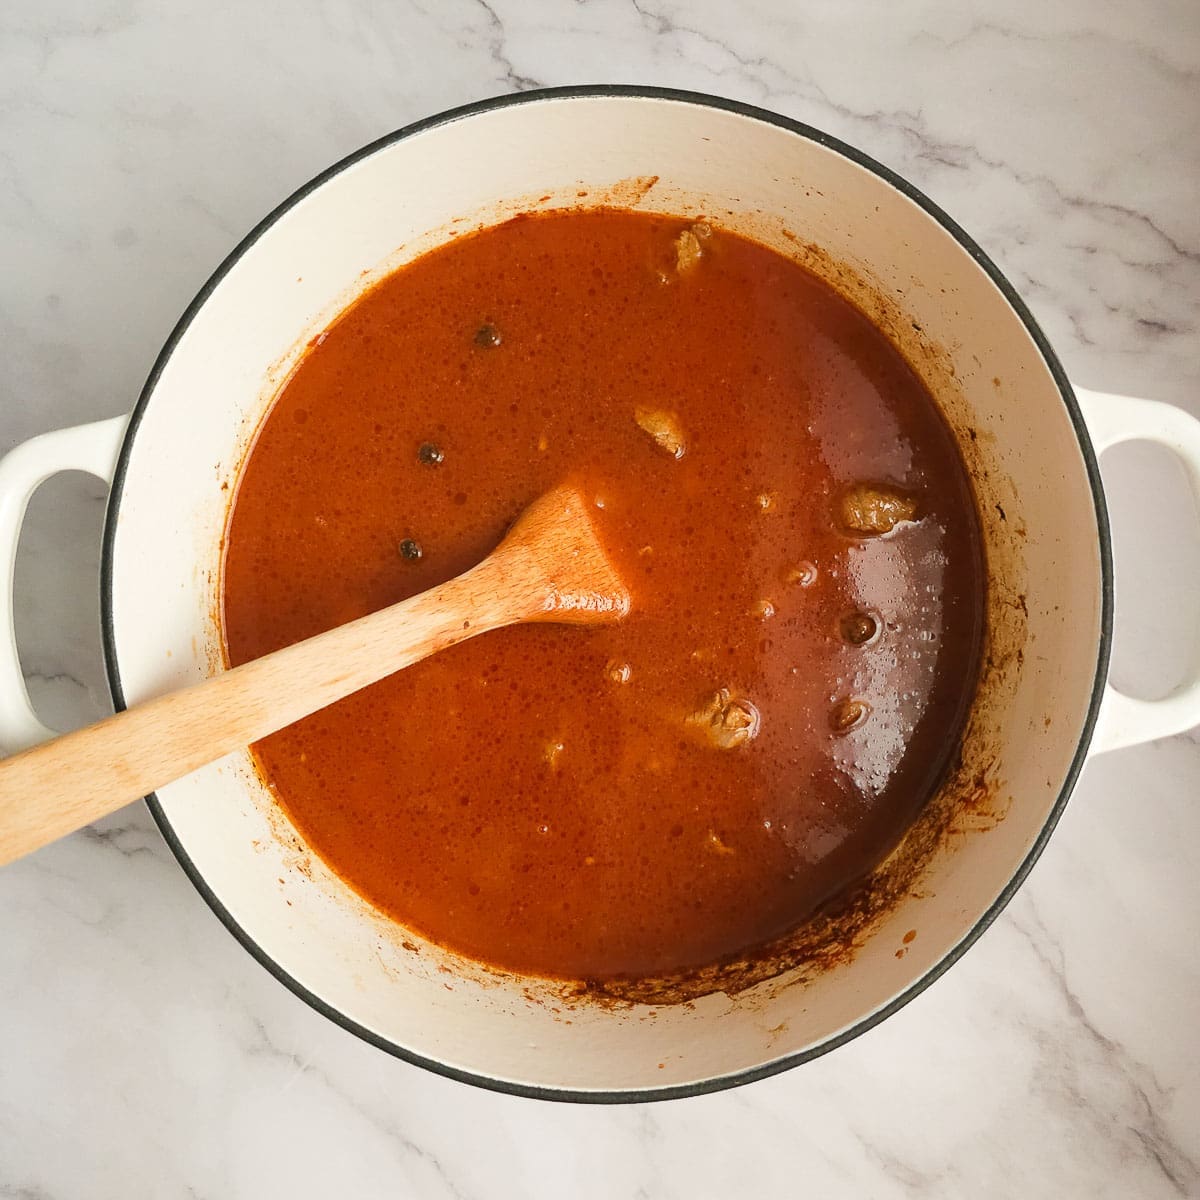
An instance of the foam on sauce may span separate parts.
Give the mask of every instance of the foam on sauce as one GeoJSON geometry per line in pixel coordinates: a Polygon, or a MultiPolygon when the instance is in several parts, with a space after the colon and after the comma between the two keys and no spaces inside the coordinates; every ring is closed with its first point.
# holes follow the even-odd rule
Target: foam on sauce
{"type": "Polygon", "coordinates": [[[514,627],[450,649],[267,739],[254,748],[261,770],[305,839],[351,886],[400,922],[466,955],[516,971],[571,979],[664,973],[719,961],[788,931],[868,872],[895,844],[943,775],[977,684],[984,594],[981,542],[968,479],[949,432],[920,381],[868,320],[805,270],[765,247],[707,226],[646,214],[606,211],[527,216],[442,247],[380,282],[338,320],[285,384],[245,464],[228,526],[223,612],[229,657],[236,664],[428,588],[478,562],[530,500],[567,478],[581,481],[594,502],[597,527],[633,593],[633,612],[614,627],[514,627]]]}

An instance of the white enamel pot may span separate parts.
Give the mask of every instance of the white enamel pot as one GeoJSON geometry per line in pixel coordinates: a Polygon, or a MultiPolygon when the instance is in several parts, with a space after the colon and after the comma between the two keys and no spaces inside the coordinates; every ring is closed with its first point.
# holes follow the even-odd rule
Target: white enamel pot
{"type": "Polygon", "coordinates": [[[242,754],[202,770],[147,798],[151,811],[185,870],[225,925],[262,964],[317,1009],[379,1047],[453,1077],[528,1095],[602,1101],[678,1096],[746,1082],[820,1055],[884,1019],[950,966],[1003,908],[1047,841],[1087,755],[1178,732],[1200,720],[1200,679],[1160,702],[1135,701],[1105,686],[1113,608],[1109,537],[1095,453],[1123,439],[1155,439],[1182,457],[1200,494],[1200,424],[1171,406],[1074,390],[1023,303],[983,252],[920,192],[862,154],[808,127],[728,101],[656,90],[601,87],[520,94],[456,110],[382,139],[317,177],[268,216],[225,261],[183,316],[162,352],[131,416],[41,436],[13,451],[0,466],[0,741],[8,752],[51,736],[28,706],[12,634],[11,567],[27,498],[54,471],[83,469],[112,482],[102,561],[103,634],[113,701],[119,707],[200,678],[219,664],[220,547],[231,482],[275,390],[310,339],[370,280],[457,232],[520,210],[600,203],[709,216],[797,255],[830,278],[890,330],[945,409],[974,475],[989,557],[989,667],[963,752],[975,790],[963,793],[963,771],[939,798],[943,823],[901,891],[844,956],[822,971],[793,970],[733,996],[718,991],[689,1005],[603,1007],[562,998],[555,985],[505,977],[459,960],[377,916],[304,848],[242,754]]]}

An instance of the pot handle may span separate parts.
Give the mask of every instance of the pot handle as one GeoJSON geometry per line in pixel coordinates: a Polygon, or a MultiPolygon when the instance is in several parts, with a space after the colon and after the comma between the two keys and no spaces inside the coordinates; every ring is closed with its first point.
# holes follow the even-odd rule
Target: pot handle
{"type": "MultiPolygon", "coordinates": [[[[1185,466],[1193,494],[1200,507],[1200,421],[1181,409],[1165,403],[1091,391],[1080,387],[1073,387],[1097,454],[1119,443],[1134,440],[1152,441],[1172,450],[1185,466]]],[[[1191,677],[1162,699],[1149,701],[1130,697],[1107,684],[1092,747],[1097,752],[1118,749],[1177,734],[1200,724],[1200,662],[1193,666],[1191,677]]]]}
{"type": "Polygon", "coordinates": [[[128,415],[42,434],[20,444],[0,460],[0,752],[13,753],[57,736],[38,719],[30,702],[22,674],[15,634],[13,582],[19,536],[28,503],[36,488],[53,475],[66,470],[84,470],[111,484],[128,420],[128,415]]]}

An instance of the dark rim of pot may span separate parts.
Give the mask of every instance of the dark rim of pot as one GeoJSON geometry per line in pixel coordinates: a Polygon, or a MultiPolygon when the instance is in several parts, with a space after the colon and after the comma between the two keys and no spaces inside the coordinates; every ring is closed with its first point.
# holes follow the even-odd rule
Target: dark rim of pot
{"type": "Polygon", "coordinates": [[[334,1008],[286,972],[236,921],[216,896],[181,844],[154,793],[145,798],[157,825],[191,881],[230,933],[277,979],[318,1012],[370,1044],[404,1060],[449,1078],[514,1095],[571,1102],[620,1103],[670,1099],[706,1094],[768,1077],[823,1055],[873,1028],[925,990],[956,962],[1003,910],[1035,864],[1061,815],[1085,761],[1097,719],[1109,662],[1112,626],[1112,577],[1109,527],[1097,461],[1071,385],[1048,340],[1007,278],[960,226],[911,183],[857,149],[810,126],[749,104],[686,90],[618,85],[583,85],[529,91],[480,101],[413,123],[358,150],[304,184],[260,222],[221,263],[184,312],[160,352],[136,403],[122,446],[107,507],[101,567],[102,634],[107,676],[116,710],[126,707],[115,647],[112,605],[113,550],[124,483],[138,426],[172,353],[205,301],[240,258],[283,215],[306,196],[350,166],[391,145],[421,132],[483,113],[517,105],[575,98],[638,98],[690,104],[733,113],[787,130],[837,153],[878,176],[922,208],[956,240],[998,288],[1035,343],[1057,385],[1079,443],[1092,492],[1100,541],[1102,616],[1095,676],[1087,717],[1063,785],[1034,844],[1005,888],[956,946],[905,991],[852,1026],[817,1045],[770,1062],[728,1074],[679,1085],[642,1089],[573,1090],[532,1085],[476,1074],[423,1056],[380,1036],[334,1008]]]}

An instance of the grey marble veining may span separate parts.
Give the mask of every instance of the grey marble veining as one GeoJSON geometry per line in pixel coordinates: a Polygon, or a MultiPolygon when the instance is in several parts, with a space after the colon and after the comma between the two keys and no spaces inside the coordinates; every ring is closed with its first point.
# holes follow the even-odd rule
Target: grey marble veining
{"type": "MultiPolygon", "coordinates": [[[[541,1196],[677,1198],[714,1195],[1167,1197],[1200,1195],[1200,872],[1200,738],[1195,734],[1109,756],[1089,767],[1047,852],[1005,915],[944,979],[885,1024],[817,1063],[735,1092],[656,1106],[582,1109],[485,1094],[389,1059],[323,1020],[275,982],[221,929],[175,864],[140,805],[0,873],[0,1197],[541,1196]]],[[[477,0],[161,5],[135,0],[11,0],[0,19],[0,453],[37,432],[127,411],[177,315],[238,238],[285,195],[332,161],[401,124],[485,95],[540,85],[608,81],[688,86],[762,104],[846,138],[911,179],[961,222],[1011,276],[1080,383],[1200,408],[1200,14],[1194,0],[1102,6],[1091,3],[718,3],[714,0],[477,0]]],[[[1132,445],[1105,460],[1119,569],[1117,680],[1148,695],[1166,690],[1197,643],[1200,545],[1177,467],[1158,452],[1132,445]]],[[[30,688],[46,718],[65,729],[106,711],[94,596],[104,494],[91,479],[56,479],[34,501],[18,564],[19,632],[30,688]]]]}

